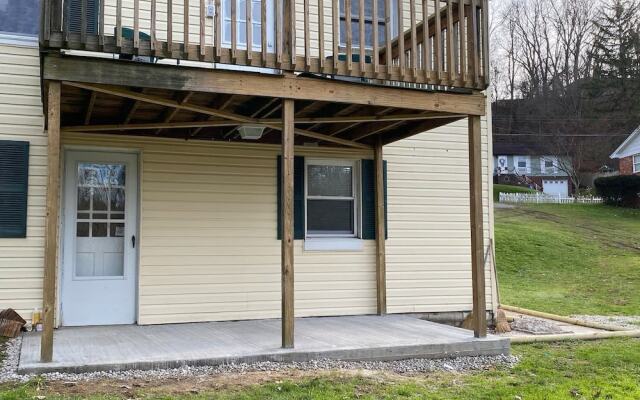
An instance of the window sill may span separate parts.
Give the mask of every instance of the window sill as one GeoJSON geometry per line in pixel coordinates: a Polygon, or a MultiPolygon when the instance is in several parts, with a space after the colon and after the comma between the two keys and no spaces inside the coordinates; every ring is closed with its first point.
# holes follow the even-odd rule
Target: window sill
{"type": "Polygon", "coordinates": [[[304,251],[363,251],[363,240],[359,238],[307,238],[304,242],[304,251]]]}
{"type": "Polygon", "coordinates": [[[39,45],[39,40],[37,36],[30,35],[26,35],[15,33],[15,34],[3,32],[0,32],[0,44],[6,45],[37,48],[39,45]]]}

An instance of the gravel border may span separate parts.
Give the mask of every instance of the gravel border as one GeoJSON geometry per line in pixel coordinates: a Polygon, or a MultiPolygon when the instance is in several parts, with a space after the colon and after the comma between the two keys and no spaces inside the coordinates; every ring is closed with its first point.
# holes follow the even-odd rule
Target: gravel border
{"type": "Polygon", "coordinates": [[[635,329],[640,329],[640,316],[617,316],[595,315],[572,315],[570,317],[581,321],[590,322],[606,325],[612,325],[637,330],[635,329]]]}
{"type": "MultiPolygon", "coordinates": [[[[215,366],[193,367],[186,366],[174,369],[114,371],[84,373],[80,374],[64,373],[48,373],[39,375],[48,380],[71,382],[101,379],[115,379],[119,380],[142,379],[146,380],[195,377],[203,377],[224,374],[241,374],[251,372],[271,372],[297,370],[302,371],[343,370],[360,370],[383,371],[404,374],[436,372],[464,372],[481,371],[496,368],[512,368],[520,361],[518,356],[490,356],[462,357],[439,359],[413,359],[394,361],[344,361],[323,359],[314,361],[285,363],[267,362],[232,364],[215,366]]],[[[18,337],[7,342],[5,349],[5,358],[0,367],[0,383],[7,382],[26,382],[37,375],[18,375],[16,371],[18,366],[22,339],[18,337]]]]}

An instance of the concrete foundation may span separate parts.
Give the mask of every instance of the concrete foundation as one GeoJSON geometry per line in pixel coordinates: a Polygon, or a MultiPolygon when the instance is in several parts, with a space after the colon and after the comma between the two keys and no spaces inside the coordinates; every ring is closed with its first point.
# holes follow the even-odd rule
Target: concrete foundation
{"type": "Polygon", "coordinates": [[[492,336],[482,339],[474,339],[473,332],[408,316],[392,315],[388,316],[365,316],[298,318],[295,322],[295,349],[281,349],[280,319],[141,326],[109,326],[62,328],[55,331],[53,362],[40,364],[40,335],[36,333],[24,334],[18,373],[109,371],[113,370],[173,368],[188,365],[195,366],[264,361],[288,362],[321,359],[364,360],[389,360],[409,358],[437,358],[457,356],[509,354],[509,339],[492,336]]]}

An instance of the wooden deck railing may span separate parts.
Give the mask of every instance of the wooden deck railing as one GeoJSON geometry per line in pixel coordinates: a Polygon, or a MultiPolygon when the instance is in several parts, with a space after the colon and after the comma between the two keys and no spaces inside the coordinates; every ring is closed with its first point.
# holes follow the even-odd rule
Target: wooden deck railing
{"type": "Polygon", "coordinates": [[[47,49],[72,49],[120,54],[120,58],[148,57],[150,61],[166,58],[259,67],[369,79],[484,90],[488,83],[488,41],[487,0],[43,0],[41,39],[41,47],[47,49]]]}

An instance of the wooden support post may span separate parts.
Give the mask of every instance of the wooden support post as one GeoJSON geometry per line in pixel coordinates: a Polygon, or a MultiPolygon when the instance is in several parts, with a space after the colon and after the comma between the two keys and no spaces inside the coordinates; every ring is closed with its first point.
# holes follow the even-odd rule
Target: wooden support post
{"type": "Polygon", "coordinates": [[[376,272],[377,294],[377,311],[378,315],[384,315],[387,313],[386,294],[386,258],[385,241],[386,237],[385,220],[384,188],[383,153],[383,142],[379,136],[375,146],[374,154],[375,174],[375,197],[376,217],[375,221],[376,225],[376,272]]]}
{"type": "Polygon", "coordinates": [[[481,123],[480,116],[469,116],[469,165],[470,199],[471,244],[472,268],[473,310],[473,328],[475,337],[480,338],[486,337],[487,331],[485,285],[483,225],[482,184],[481,131],[481,123]]]}
{"type": "Polygon", "coordinates": [[[282,333],[282,348],[294,348],[294,224],[293,220],[294,210],[293,198],[294,182],[294,99],[283,99],[282,159],[282,177],[282,194],[281,198],[282,204],[282,226],[281,257],[282,333]]]}
{"type": "Polygon", "coordinates": [[[43,291],[43,330],[41,338],[41,362],[51,362],[53,355],[53,334],[55,315],[56,271],[58,244],[59,183],[60,159],[60,100],[61,84],[57,81],[49,82],[47,101],[48,161],[48,177],[46,195],[46,222],[43,291]]]}

